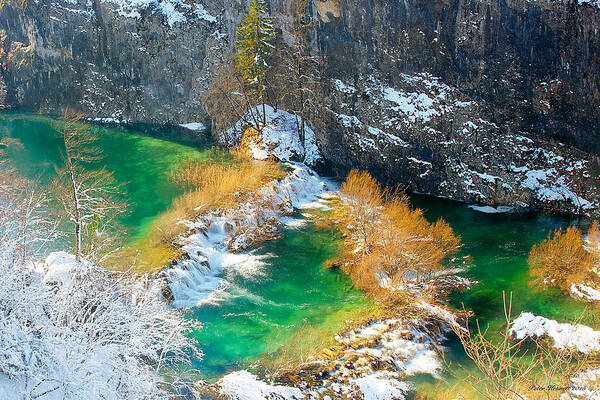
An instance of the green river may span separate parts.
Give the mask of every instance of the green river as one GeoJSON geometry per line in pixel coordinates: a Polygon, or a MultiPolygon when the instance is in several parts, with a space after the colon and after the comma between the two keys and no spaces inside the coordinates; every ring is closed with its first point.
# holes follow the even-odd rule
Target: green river
{"type": "MultiPolygon", "coordinates": [[[[361,292],[353,289],[348,278],[338,272],[322,268],[323,262],[334,254],[341,240],[335,232],[317,230],[308,222],[298,227],[284,229],[282,237],[258,248],[255,254],[266,255],[264,271],[252,278],[233,280],[222,301],[188,310],[188,316],[203,321],[204,327],[195,334],[206,356],[194,365],[206,379],[213,379],[229,371],[280,355],[282,350],[295,345],[293,341],[298,332],[335,332],[347,318],[370,309],[371,305],[361,292]]],[[[423,209],[426,217],[433,221],[442,216],[462,238],[464,245],[463,253],[472,255],[472,264],[464,274],[480,283],[470,290],[453,295],[452,303],[458,307],[464,306],[473,310],[482,323],[498,329],[503,321],[502,291],[513,292],[513,313],[516,317],[523,309],[562,322],[576,320],[585,310],[584,305],[554,291],[538,291],[529,286],[527,258],[530,247],[545,238],[551,230],[571,224],[586,226],[589,222],[536,214],[484,214],[459,203],[423,196],[412,196],[413,205],[423,209]]],[[[152,134],[143,133],[144,129],[119,129],[94,126],[100,138],[98,144],[105,152],[104,165],[114,173],[117,181],[124,184],[124,195],[132,210],[121,222],[128,230],[128,239],[133,240],[145,235],[156,215],[168,208],[181,191],[170,181],[171,172],[182,161],[190,157],[205,159],[222,157],[222,153],[212,147],[208,138],[188,136],[177,141],[163,139],[168,136],[182,137],[182,130],[152,128],[152,134]]],[[[23,149],[10,152],[9,156],[18,170],[28,177],[47,182],[54,173],[54,165],[60,165],[60,139],[52,126],[52,119],[34,114],[0,113],[0,137],[13,137],[22,141],[23,149]]],[[[447,345],[449,361],[468,364],[458,344],[451,339],[447,345]]],[[[582,322],[598,329],[598,322],[591,316],[584,317],[582,322]]],[[[431,390],[432,380],[418,380],[425,390],[431,390]]]]}

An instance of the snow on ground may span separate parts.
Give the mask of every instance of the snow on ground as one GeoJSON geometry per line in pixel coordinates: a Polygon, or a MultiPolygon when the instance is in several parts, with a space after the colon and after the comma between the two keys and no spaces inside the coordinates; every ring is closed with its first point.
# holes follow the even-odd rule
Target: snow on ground
{"type": "Polygon", "coordinates": [[[514,211],[515,209],[514,207],[506,206],[499,206],[495,207],[489,206],[469,205],[468,207],[474,210],[479,212],[491,214],[500,213],[509,213],[514,211]]]}
{"type": "Polygon", "coordinates": [[[585,399],[592,400],[600,400],[600,369],[592,369],[590,370],[584,371],[571,378],[571,386],[567,393],[561,394],[561,400],[585,399]]]}
{"type": "Polygon", "coordinates": [[[570,288],[571,292],[573,296],[581,299],[587,301],[600,301],[600,291],[587,285],[583,284],[572,284],[570,288]]]}
{"type": "MultiPolygon", "coordinates": [[[[260,142],[249,143],[250,151],[254,158],[262,160],[266,159],[271,155],[283,162],[292,161],[302,162],[312,168],[322,159],[316,143],[316,137],[309,123],[305,123],[305,137],[303,142],[300,138],[299,129],[302,119],[283,110],[276,110],[266,104],[266,123],[261,132],[262,136],[260,142]]],[[[252,126],[253,116],[261,115],[257,118],[262,119],[262,107],[256,107],[248,112],[243,118],[232,127],[220,134],[222,142],[234,146],[238,144],[246,128],[252,126]]]]}
{"type": "Polygon", "coordinates": [[[220,390],[220,395],[229,400],[269,400],[273,399],[282,400],[295,400],[304,399],[305,397],[298,388],[270,385],[262,381],[258,380],[256,376],[244,370],[234,372],[224,376],[219,382],[220,390]]]}
{"type": "Polygon", "coordinates": [[[117,278],[89,262],[78,263],[73,255],[63,252],[51,253],[45,260],[15,264],[7,262],[4,242],[0,247],[0,399],[8,399],[73,400],[77,399],[172,398],[164,390],[166,383],[156,369],[159,362],[186,362],[188,350],[201,356],[195,342],[186,335],[192,326],[199,328],[198,324],[188,321],[168,307],[161,295],[162,282],[128,275],[117,278]]]}
{"type": "Polygon", "coordinates": [[[397,380],[395,376],[385,371],[379,371],[372,374],[354,380],[353,383],[357,385],[364,397],[364,400],[402,400],[405,398],[405,394],[410,390],[407,384],[397,380]]]}
{"type": "Polygon", "coordinates": [[[554,340],[554,348],[563,349],[575,349],[582,353],[592,353],[600,351],[600,333],[587,326],[578,324],[574,325],[566,323],[558,323],[557,321],[538,316],[528,312],[524,312],[518,318],[514,320],[511,327],[511,331],[519,340],[528,337],[538,337],[547,336],[554,340]]]}
{"type": "Polygon", "coordinates": [[[207,129],[205,125],[202,123],[198,122],[194,122],[192,123],[180,124],[181,127],[197,132],[202,132],[206,130],[207,129]]]}
{"type": "Polygon", "coordinates": [[[285,164],[293,170],[283,180],[271,183],[258,190],[253,196],[261,201],[250,201],[242,204],[234,210],[224,210],[199,217],[196,221],[184,221],[192,234],[182,239],[182,249],[185,255],[172,267],[165,270],[174,299],[173,304],[177,308],[192,307],[202,304],[216,302],[221,299],[228,284],[224,276],[228,273],[240,274],[249,277],[260,273],[265,264],[265,258],[243,251],[262,235],[273,233],[280,223],[289,223],[289,219],[281,220],[287,215],[293,214],[295,209],[302,209],[316,203],[321,195],[326,195],[332,185],[303,164],[285,164]]]}
{"type": "MultiPolygon", "coordinates": [[[[274,386],[263,381],[246,371],[238,371],[225,376],[218,384],[221,396],[233,400],[244,400],[299,399],[303,398],[320,399],[342,398],[372,400],[403,400],[413,387],[404,381],[409,377],[421,374],[430,374],[437,378],[442,368],[435,340],[427,333],[428,327],[424,322],[413,319],[379,319],[346,331],[335,338],[338,343],[334,352],[324,350],[324,354],[330,354],[332,358],[307,363],[308,370],[304,371],[302,365],[291,374],[301,381],[301,390],[283,386],[274,386]],[[324,380],[316,379],[313,383],[305,382],[302,377],[307,373],[313,376],[317,365],[325,371],[324,380]]],[[[287,372],[275,373],[274,379],[282,378],[286,382],[290,381],[287,372]]]]}
{"type": "Polygon", "coordinates": [[[408,321],[399,319],[384,319],[374,321],[364,326],[346,332],[336,337],[343,350],[331,363],[329,376],[324,386],[329,387],[339,394],[350,396],[357,388],[366,399],[381,400],[403,399],[411,388],[404,380],[408,377],[426,373],[438,378],[442,366],[435,342],[423,329],[423,325],[417,320],[408,321]],[[375,369],[375,365],[386,367],[375,369]]]}

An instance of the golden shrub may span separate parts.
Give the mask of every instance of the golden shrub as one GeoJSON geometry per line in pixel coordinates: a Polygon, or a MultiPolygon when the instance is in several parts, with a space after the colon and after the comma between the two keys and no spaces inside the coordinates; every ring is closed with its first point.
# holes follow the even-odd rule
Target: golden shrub
{"type": "Polygon", "coordinates": [[[342,200],[332,218],[336,219],[345,237],[345,244],[342,253],[332,264],[340,265],[342,270],[349,274],[355,286],[366,291],[383,302],[392,302],[387,298],[392,291],[388,288],[398,289],[410,282],[420,282],[430,279],[445,268],[445,260],[460,249],[460,238],[456,236],[449,225],[442,220],[432,224],[428,222],[419,209],[411,209],[407,197],[382,187],[369,173],[361,171],[351,171],[345,181],[341,186],[342,200]]]}
{"type": "Polygon", "coordinates": [[[187,228],[178,222],[213,210],[235,207],[243,201],[262,200],[249,194],[274,179],[280,179],[286,175],[277,163],[270,161],[255,161],[243,156],[241,152],[235,150],[231,152],[236,163],[220,163],[200,162],[196,160],[187,160],[172,176],[173,181],[185,189],[185,193],[174,201],[172,207],[157,218],[150,233],[145,237],[132,245],[125,253],[137,253],[136,269],[140,271],[154,271],[162,269],[180,254],[176,243],[177,238],[184,233],[187,228]]]}
{"type": "Polygon", "coordinates": [[[594,271],[600,261],[600,252],[598,246],[600,235],[596,221],[590,229],[585,242],[583,233],[578,227],[570,227],[551,233],[548,238],[538,245],[533,246],[529,255],[530,271],[534,279],[534,284],[550,285],[568,291],[573,283],[599,283],[599,277],[594,271]]]}

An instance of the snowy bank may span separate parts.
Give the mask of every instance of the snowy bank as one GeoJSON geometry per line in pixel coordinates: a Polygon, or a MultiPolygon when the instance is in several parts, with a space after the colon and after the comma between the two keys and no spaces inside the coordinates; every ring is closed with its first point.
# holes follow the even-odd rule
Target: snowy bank
{"type": "Polygon", "coordinates": [[[600,301],[600,291],[588,285],[582,284],[577,284],[573,283],[570,288],[571,294],[574,297],[586,301],[600,301]]]}
{"type": "Polygon", "coordinates": [[[193,122],[191,123],[182,124],[178,125],[186,129],[196,132],[202,132],[206,131],[206,127],[203,123],[199,122],[193,122]]]}
{"type": "MultiPolygon", "coordinates": [[[[261,129],[259,137],[247,143],[250,151],[254,158],[261,160],[268,159],[271,155],[281,162],[294,161],[303,163],[313,168],[322,158],[317,146],[315,134],[307,121],[305,125],[305,137],[301,140],[299,131],[302,118],[283,110],[276,110],[266,104],[265,108],[266,116],[266,123],[261,129]]],[[[236,146],[241,142],[247,128],[253,125],[252,121],[259,115],[258,119],[262,119],[262,108],[257,107],[252,109],[239,121],[232,127],[219,134],[221,142],[231,146],[236,146]]]]}
{"type": "Polygon", "coordinates": [[[514,320],[510,329],[516,338],[520,340],[529,337],[536,338],[546,336],[551,338],[554,342],[554,347],[560,349],[574,349],[582,353],[594,353],[600,351],[600,332],[581,324],[574,325],[566,323],[558,323],[557,321],[538,316],[528,312],[524,312],[518,318],[514,320]]]}
{"type": "Polygon", "coordinates": [[[406,380],[410,377],[421,374],[429,374],[437,378],[442,366],[438,353],[437,343],[440,338],[427,332],[432,328],[440,326],[435,323],[426,323],[413,319],[378,319],[348,330],[336,337],[336,345],[329,349],[323,350],[324,359],[312,361],[301,365],[296,369],[280,371],[262,380],[246,371],[240,371],[227,375],[217,384],[220,394],[230,400],[311,399],[330,399],[403,400],[413,388],[406,380]],[[294,382],[295,387],[279,386],[277,382],[294,382]]]}
{"type": "Polygon", "coordinates": [[[256,376],[244,370],[231,373],[223,377],[220,382],[220,395],[230,400],[259,400],[263,399],[294,400],[304,399],[305,397],[298,388],[294,388],[283,386],[270,385],[262,381],[258,380],[256,376]]]}
{"type": "Polygon", "coordinates": [[[504,213],[509,213],[515,211],[515,207],[505,206],[500,206],[496,207],[488,206],[473,205],[469,205],[468,207],[476,211],[489,214],[504,213]]]}
{"type": "Polygon", "coordinates": [[[248,196],[250,200],[231,210],[221,210],[204,215],[193,221],[184,221],[191,234],[181,239],[184,256],[172,267],[165,270],[173,297],[173,305],[178,308],[191,307],[206,303],[218,302],[228,285],[225,274],[240,274],[248,277],[260,273],[260,269],[265,265],[264,259],[244,250],[265,238],[273,237],[281,223],[294,224],[285,216],[294,214],[295,210],[304,208],[314,203],[334,185],[321,177],[303,164],[285,164],[292,170],[283,180],[271,182],[254,193],[248,196]]]}

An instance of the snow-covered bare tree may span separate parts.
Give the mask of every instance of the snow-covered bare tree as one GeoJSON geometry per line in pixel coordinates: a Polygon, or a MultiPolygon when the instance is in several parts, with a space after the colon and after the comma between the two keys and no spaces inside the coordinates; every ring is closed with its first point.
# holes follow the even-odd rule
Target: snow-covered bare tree
{"type": "Polygon", "coordinates": [[[294,42],[290,45],[282,43],[277,55],[277,71],[275,75],[274,83],[284,105],[296,115],[298,130],[301,143],[304,142],[306,121],[311,119],[311,111],[320,108],[317,99],[319,76],[319,58],[311,53],[309,34],[314,22],[310,10],[313,1],[305,0],[293,0],[290,5],[291,9],[292,21],[290,32],[294,42]]]}
{"type": "Polygon", "coordinates": [[[81,122],[82,115],[67,109],[60,124],[57,124],[57,129],[62,137],[64,146],[62,156],[64,164],[61,168],[56,168],[57,175],[52,186],[55,193],[54,197],[60,204],[60,208],[68,220],[72,223],[74,228],[75,254],[77,260],[81,261],[83,252],[88,257],[97,258],[113,246],[116,238],[114,230],[117,217],[126,211],[126,204],[119,197],[119,186],[115,184],[114,175],[103,167],[94,169],[92,165],[102,160],[102,150],[95,145],[97,138],[91,131],[90,126],[81,122]]]}
{"type": "Polygon", "coordinates": [[[0,178],[0,399],[161,399],[178,398],[184,385],[187,393],[194,392],[194,385],[166,372],[175,364],[188,363],[191,356],[201,356],[194,340],[187,335],[190,330],[199,328],[196,323],[186,319],[177,311],[168,307],[161,294],[162,281],[145,276],[110,273],[86,260],[78,262],[74,256],[63,252],[52,253],[43,261],[32,261],[32,244],[39,243],[48,221],[40,217],[45,204],[45,197],[34,193],[31,185],[17,177],[2,164],[0,178]]]}

